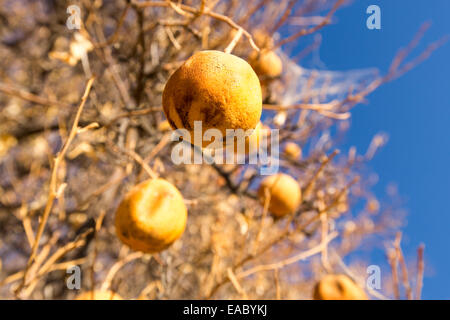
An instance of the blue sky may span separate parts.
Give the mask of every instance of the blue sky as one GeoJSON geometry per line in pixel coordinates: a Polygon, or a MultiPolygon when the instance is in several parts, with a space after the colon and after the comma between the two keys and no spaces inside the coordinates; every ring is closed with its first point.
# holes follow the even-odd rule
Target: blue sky
{"type": "MultiPolygon", "coordinates": [[[[369,97],[369,104],[356,106],[352,114],[352,125],[344,147],[355,145],[361,153],[366,150],[373,136],[379,132],[389,133],[389,142],[369,164],[371,169],[379,175],[379,181],[374,190],[381,197],[385,192],[385,188],[391,181],[396,183],[400,194],[405,200],[404,208],[408,211],[407,224],[404,229],[403,250],[408,260],[415,260],[416,248],[422,242],[426,244],[425,254],[427,267],[422,298],[428,299],[450,299],[450,211],[448,203],[450,196],[450,49],[450,41],[434,52],[430,58],[402,77],[381,87],[369,97]]],[[[430,43],[450,33],[450,1],[444,0],[358,0],[336,12],[336,24],[327,27],[320,32],[323,38],[320,50],[320,58],[328,70],[346,70],[373,67],[386,71],[400,46],[404,46],[411,40],[423,22],[430,21],[432,25],[414,54],[418,53],[430,43]],[[367,30],[366,25],[366,7],[375,3],[381,7],[381,30],[367,30]]]]}

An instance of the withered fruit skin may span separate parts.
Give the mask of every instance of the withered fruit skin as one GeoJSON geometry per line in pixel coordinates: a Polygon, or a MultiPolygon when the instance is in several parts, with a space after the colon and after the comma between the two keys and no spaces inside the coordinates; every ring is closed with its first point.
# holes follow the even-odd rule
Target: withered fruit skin
{"type": "Polygon", "coordinates": [[[92,291],[89,291],[83,292],[76,296],[75,300],[124,300],[121,296],[116,293],[110,291],[100,290],[95,290],[93,295],[92,296],[92,291]]]}
{"type": "Polygon", "coordinates": [[[301,202],[301,190],[297,181],[289,175],[283,173],[279,173],[266,178],[262,181],[258,191],[258,195],[261,203],[264,205],[266,197],[266,190],[270,193],[269,210],[273,215],[279,218],[295,212],[298,208],[301,202]]]}
{"type": "Polygon", "coordinates": [[[363,289],[360,288],[352,279],[347,276],[342,274],[336,275],[328,275],[321,279],[316,285],[314,289],[313,298],[315,300],[367,300],[367,296],[363,289]]]}
{"type": "MultiPolygon", "coordinates": [[[[220,130],[225,139],[227,129],[240,129],[245,130],[254,129],[260,120],[262,109],[262,98],[261,87],[257,76],[249,64],[244,60],[236,56],[219,51],[208,50],[195,53],[170,77],[163,91],[162,103],[164,112],[173,129],[187,129],[190,133],[193,141],[194,121],[202,121],[203,132],[213,128],[220,130]]],[[[203,146],[207,145],[211,142],[204,142],[203,146]]]]}
{"type": "Polygon", "coordinates": [[[149,253],[159,252],[167,248],[182,235],[186,226],[187,218],[187,210],[182,195],[175,186],[163,179],[151,179],[143,182],[129,191],[118,207],[115,220],[116,232],[121,241],[134,250],[149,253]]]}

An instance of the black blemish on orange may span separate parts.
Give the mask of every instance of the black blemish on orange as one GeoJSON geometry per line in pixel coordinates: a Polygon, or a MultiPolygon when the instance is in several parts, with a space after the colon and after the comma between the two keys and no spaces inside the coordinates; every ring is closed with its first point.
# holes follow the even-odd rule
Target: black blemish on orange
{"type": "Polygon", "coordinates": [[[208,120],[209,125],[215,127],[219,125],[223,120],[223,116],[221,112],[220,112],[222,104],[219,102],[214,102],[213,104],[213,108],[208,109],[212,112],[212,114],[208,120]]]}
{"type": "Polygon", "coordinates": [[[215,113],[215,109],[208,105],[204,106],[203,106],[201,110],[201,114],[205,115],[204,116],[204,120],[205,122],[208,126],[211,125],[211,119],[214,117],[215,113]]]}
{"type": "Polygon", "coordinates": [[[193,100],[193,96],[191,94],[187,93],[182,96],[181,103],[176,105],[176,111],[178,114],[180,118],[184,128],[188,130],[192,130],[193,129],[189,122],[188,117],[189,111],[190,111],[193,100]]]}
{"type": "Polygon", "coordinates": [[[335,283],[337,288],[338,288],[339,292],[343,292],[344,290],[344,288],[340,281],[336,281],[335,283]]]}

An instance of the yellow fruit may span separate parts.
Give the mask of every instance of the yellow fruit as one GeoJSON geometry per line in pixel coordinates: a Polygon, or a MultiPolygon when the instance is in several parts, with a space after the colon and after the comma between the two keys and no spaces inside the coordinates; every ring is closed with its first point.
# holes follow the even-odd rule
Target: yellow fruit
{"type": "Polygon", "coordinates": [[[118,295],[118,294],[111,291],[95,290],[94,292],[90,291],[84,292],[78,295],[75,299],[76,300],[123,300],[123,298],[118,295]]]}
{"type": "Polygon", "coordinates": [[[286,155],[287,156],[291,159],[296,160],[300,158],[302,154],[302,151],[300,147],[296,144],[292,142],[287,142],[284,151],[286,155]]]}
{"type": "MultiPolygon", "coordinates": [[[[187,129],[191,135],[191,143],[194,143],[194,121],[202,121],[202,134],[208,129],[220,129],[225,141],[226,129],[241,129],[245,130],[254,129],[260,120],[262,109],[262,98],[261,89],[258,77],[247,62],[236,56],[218,51],[201,51],[196,53],[185,62],[170,78],[164,88],[162,102],[165,115],[171,125],[175,129],[187,129]]],[[[212,142],[205,141],[202,146],[206,146],[212,142]]]]}
{"type": "Polygon", "coordinates": [[[249,62],[252,67],[258,76],[273,78],[280,76],[283,70],[282,62],[280,58],[274,51],[268,50],[261,50],[260,52],[254,51],[251,54],[249,58],[249,62]]]}
{"type": "Polygon", "coordinates": [[[367,297],[363,289],[360,288],[352,279],[345,275],[339,274],[341,275],[328,275],[322,278],[315,286],[313,296],[314,300],[367,300],[367,297]]]}
{"type": "Polygon", "coordinates": [[[279,173],[268,177],[263,180],[258,191],[258,195],[262,204],[264,204],[266,199],[266,191],[270,196],[269,211],[277,217],[281,217],[294,212],[297,210],[301,202],[301,190],[299,185],[295,179],[288,175],[283,173],[279,173]]]}
{"type": "Polygon", "coordinates": [[[183,234],[186,225],[187,217],[187,210],[182,195],[175,186],[163,179],[151,179],[141,183],[128,192],[117,209],[115,221],[116,231],[120,240],[134,250],[150,253],[162,251],[168,247],[183,234]]]}

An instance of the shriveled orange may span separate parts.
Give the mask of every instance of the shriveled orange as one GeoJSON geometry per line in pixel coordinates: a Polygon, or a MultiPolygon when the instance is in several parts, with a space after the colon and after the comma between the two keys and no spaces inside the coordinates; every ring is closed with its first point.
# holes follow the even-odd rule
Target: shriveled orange
{"type": "Polygon", "coordinates": [[[187,220],[187,210],[182,195],[174,185],[163,179],[150,179],[141,183],[128,192],[117,209],[115,221],[116,231],[120,240],[134,250],[150,253],[162,251],[168,247],[183,234],[187,220]]]}
{"type": "Polygon", "coordinates": [[[335,275],[327,275],[320,280],[315,286],[313,296],[314,300],[367,300],[367,296],[363,289],[358,286],[352,279],[345,275],[341,274],[337,274],[335,275]]]}
{"type": "Polygon", "coordinates": [[[267,199],[266,195],[269,196],[269,210],[275,217],[281,217],[295,212],[298,208],[301,202],[301,190],[297,181],[289,175],[283,173],[279,173],[271,176],[269,176],[262,181],[259,188],[258,193],[259,199],[263,205],[267,199]]]}
{"type": "Polygon", "coordinates": [[[295,143],[291,142],[287,142],[284,149],[284,154],[285,152],[286,156],[293,160],[297,160],[301,157],[302,153],[302,151],[300,147],[295,143]]]}
{"type": "MultiPolygon", "coordinates": [[[[227,129],[240,129],[245,130],[254,129],[260,120],[262,109],[262,100],[261,87],[257,76],[249,64],[244,60],[234,55],[218,51],[209,50],[197,52],[189,58],[169,79],[163,91],[163,108],[167,119],[174,129],[187,129],[191,135],[191,143],[194,143],[194,121],[202,121],[202,134],[209,129],[219,129],[225,139],[227,129]]],[[[210,142],[203,142],[202,146],[207,146],[210,142]]]]}

